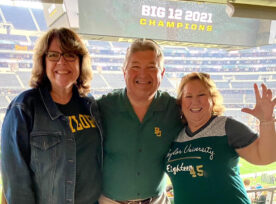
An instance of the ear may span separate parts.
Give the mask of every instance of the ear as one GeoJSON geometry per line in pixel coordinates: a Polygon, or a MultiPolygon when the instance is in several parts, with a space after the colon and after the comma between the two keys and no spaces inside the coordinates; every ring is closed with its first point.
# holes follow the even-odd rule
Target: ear
{"type": "Polygon", "coordinates": [[[124,69],[123,71],[124,79],[126,79],[126,70],[124,69]]]}
{"type": "Polygon", "coordinates": [[[161,78],[163,79],[165,72],[165,67],[164,67],[162,72],[161,73],[161,78]]]}

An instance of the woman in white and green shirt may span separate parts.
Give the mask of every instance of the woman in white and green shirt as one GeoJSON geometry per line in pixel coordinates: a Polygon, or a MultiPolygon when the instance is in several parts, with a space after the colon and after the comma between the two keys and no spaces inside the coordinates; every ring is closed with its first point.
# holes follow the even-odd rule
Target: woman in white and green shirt
{"type": "Polygon", "coordinates": [[[276,147],[275,120],[273,116],[273,111],[276,103],[276,99],[272,100],[272,91],[262,84],[262,95],[260,95],[257,85],[255,83],[254,87],[256,98],[256,104],[254,109],[243,108],[242,111],[250,114],[260,120],[260,133],[255,133],[244,124],[236,120],[229,117],[221,116],[224,110],[222,103],[222,98],[215,85],[208,74],[202,73],[191,73],[182,78],[178,94],[178,99],[183,115],[183,121],[186,125],[172,145],[166,159],[166,164],[165,169],[173,183],[175,204],[200,204],[204,203],[221,204],[250,204],[249,200],[239,174],[238,162],[240,157],[254,164],[261,165],[267,164],[276,161],[276,147]]]}

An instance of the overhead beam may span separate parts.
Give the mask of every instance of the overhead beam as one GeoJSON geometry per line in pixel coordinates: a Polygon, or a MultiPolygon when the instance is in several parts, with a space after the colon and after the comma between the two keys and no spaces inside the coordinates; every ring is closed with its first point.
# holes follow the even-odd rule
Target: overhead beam
{"type": "Polygon", "coordinates": [[[227,4],[226,13],[231,17],[239,17],[248,18],[263,19],[276,20],[276,7],[272,7],[255,5],[243,4],[233,3],[229,3],[227,4]]]}

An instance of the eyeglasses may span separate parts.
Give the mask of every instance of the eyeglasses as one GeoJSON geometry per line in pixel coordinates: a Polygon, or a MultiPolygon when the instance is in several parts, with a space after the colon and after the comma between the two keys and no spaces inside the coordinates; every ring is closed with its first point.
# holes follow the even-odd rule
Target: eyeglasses
{"type": "Polygon", "coordinates": [[[58,62],[60,59],[62,55],[64,58],[64,60],[71,62],[75,61],[77,59],[78,55],[74,53],[68,53],[70,52],[64,53],[63,53],[52,51],[48,51],[46,54],[47,58],[51,61],[58,62]]]}

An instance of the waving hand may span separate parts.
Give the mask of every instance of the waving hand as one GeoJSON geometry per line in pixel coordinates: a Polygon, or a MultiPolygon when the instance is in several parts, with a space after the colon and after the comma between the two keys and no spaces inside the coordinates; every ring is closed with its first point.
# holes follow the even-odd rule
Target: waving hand
{"type": "Polygon", "coordinates": [[[257,118],[261,121],[269,121],[274,120],[274,116],[273,114],[274,108],[276,104],[276,98],[272,99],[272,93],[271,89],[269,89],[263,84],[261,85],[262,89],[262,96],[260,93],[257,84],[254,84],[254,90],[256,99],[256,103],[254,108],[253,109],[247,108],[243,108],[241,111],[252,115],[257,118]]]}

